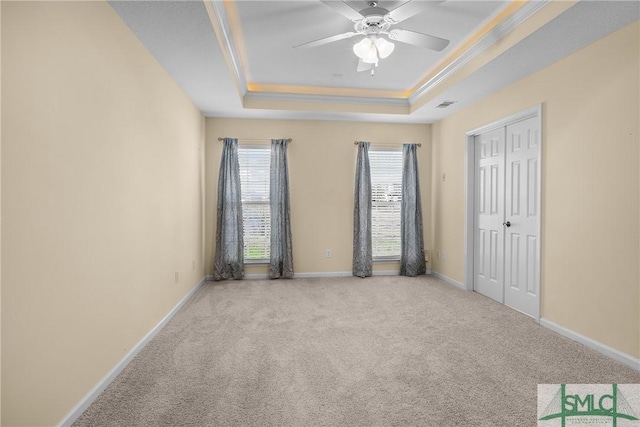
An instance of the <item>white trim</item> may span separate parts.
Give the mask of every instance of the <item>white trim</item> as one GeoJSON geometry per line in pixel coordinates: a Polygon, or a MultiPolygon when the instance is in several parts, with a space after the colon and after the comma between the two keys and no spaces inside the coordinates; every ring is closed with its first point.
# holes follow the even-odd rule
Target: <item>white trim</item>
{"type": "MultiPolygon", "coordinates": [[[[334,271],[332,272],[311,272],[295,273],[293,278],[311,278],[334,277],[348,277],[353,276],[352,271],[334,271]]],[[[399,276],[399,269],[396,270],[374,270],[372,276],[399,276]]],[[[244,276],[244,280],[264,280],[269,278],[267,273],[257,273],[255,274],[247,274],[244,276]]],[[[214,276],[208,275],[203,279],[206,281],[212,281],[214,276]]],[[[431,270],[427,270],[426,274],[431,274],[431,270]]]]}
{"type": "Polygon", "coordinates": [[[463,283],[460,282],[447,276],[433,270],[430,274],[437,278],[462,290],[468,290],[463,283]]]}
{"type": "Polygon", "coordinates": [[[474,137],[480,134],[501,128],[536,116],[541,117],[542,111],[542,104],[538,104],[534,106],[508,116],[478,127],[477,127],[465,133],[468,136],[474,137]]]}
{"type": "MultiPolygon", "coordinates": [[[[337,272],[315,272],[295,273],[293,278],[309,278],[332,277],[346,277],[353,276],[352,271],[339,271],[337,272]]],[[[395,276],[399,275],[399,269],[397,270],[373,270],[372,275],[375,276],[395,276]]]]}
{"type": "Polygon", "coordinates": [[[130,362],[157,334],[171,319],[177,312],[195,293],[206,281],[206,277],[203,277],[169,312],[166,316],[137,343],[115,366],[112,370],[99,381],[90,392],[85,395],[75,407],[68,412],[63,419],[59,422],[58,426],[71,426],[77,419],[95,400],[120,373],[130,362]]]}
{"type": "Polygon", "coordinates": [[[314,272],[294,273],[294,278],[309,278],[330,277],[344,277],[353,276],[352,271],[338,271],[336,272],[314,272]]]}
{"type": "Polygon", "coordinates": [[[538,258],[540,262],[538,273],[539,283],[537,313],[533,316],[536,321],[540,322],[542,283],[542,262],[541,250],[543,242],[542,227],[543,198],[542,193],[542,176],[544,140],[542,117],[542,103],[511,115],[478,127],[466,132],[465,163],[465,228],[464,235],[465,246],[464,289],[473,290],[474,246],[474,218],[475,160],[474,142],[477,135],[537,116],[540,133],[540,149],[538,167],[538,187],[539,211],[537,228],[540,240],[538,247],[538,258]]]}
{"type": "Polygon", "coordinates": [[[540,318],[540,325],[558,333],[563,336],[579,343],[631,368],[640,371],[640,359],[634,357],[580,334],[570,330],[551,321],[544,318],[540,318]]]}
{"type": "MultiPolygon", "coordinates": [[[[333,272],[311,272],[295,273],[293,278],[310,278],[333,277],[346,277],[353,276],[352,271],[335,271],[333,272]]],[[[399,275],[399,269],[397,270],[373,270],[373,276],[392,276],[399,275]]],[[[257,274],[248,274],[243,278],[246,280],[261,280],[268,279],[268,273],[257,274]]],[[[213,275],[208,275],[204,277],[204,281],[214,281],[213,275]]],[[[431,275],[432,273],[431,269],[426,269],[425,275],[431,275]]],[[[455,282],[456,286],[460,286],[459,282],[455,282]]],[[[434,275],[439,273],[433,273],[434,275]]]]}
{"type": "Polygon", "coordinates": [[[395,269],[397,270],[373,270],[372,275],[375,276],[397,276],[400,274],[399,269],[395,269]]]}
{"type": "MultiPolygon", "coordinates": [[[[266,273],[255,273],[253,274],[245,274],[243,279],[237,279],[240,280],[260,280],[269,279],[268,274],[266,273]]],[[[213,275],[208,275],[206,276],[205,277],[205,281],[215,281],[213,275]]]]}
{"type": "Polygon", "coordinates": [[[402,107],[408,109],[403,113],[394,113],[408,115],[410,106],[408,99],[401,98],[354,96],[328,95],[320,95],[289,93],[263,92],[255,92],[247,91],[243,98],[244,101],[250,100],[263,101],[281,101],[331,103],[353,104],[362,105],[375,105],[391,107],[402,107]]]}
{"type": "Polygon", "coordinates": [[[228,55],[228,60],[227,64],[239,90],[239,96],[241,100],[247,92],[247,85],[241,59],[236,48],[232,33],[231,26],[223,2],[214,0],[205,1],[205,6],[209,15],[213,30],[216,35],[222,51],[228,55]]]}
{"type": "Polygon", "coordinates": [[[245,280],[260,280],[269,279],[269,277],[267,273],[256,273],[252,274],[245,274],[244,277],[245,280]]]}
{"type": "MultiPolygon", "coordinates": [[[[244,262],[244,266],[268,266],[270,262],[269,261],[268,259],[253,260],[249,260],[245,259],[244,262]]],[[[242,144],[244,149],[245,148],[252,148],[269,149],[269,147],[261,146],[260,147],[250,146],[246,144],[242,144]]]]}
{"type": "MultiPolygon", "coordinates": [[[[303,278],[311,278],[334,277],[348,277],[353,276],[352,271],[336,271],[332,272],[312,272],[294,273],[294,279],[303,278]]],[[[399,270],[374,270],[372,276],[390,276],[399,275],[399,270]]],[[[269,279],[268,274],[246,274],[244,278],[248,280],[263,279],[269,279]]]]}
{"type": "Polygon", "coordinates": [[[475,212],[474,201],[475,193],[475,143],[474,145],[475,135],[467,134],[466,138],[465,163],[465,209],[464,250],[465,255],[464,272],[464,288],[472,292],[474,288],[474,236],[475,212]]]}
{"type": "Polygon", "coordinates": [[[492,29],[470,48],[457,57],[439,72],[410,95],[409,101],[412,105],[419,98],[425,95],[435,88],[447,79],[454,73],[478,55],[483,52],[496,43],[503,35],[508,33],[541,9],[548,4],[550,0],[541,0],[529,2],[510,16],[501,22],[492,29]]]}

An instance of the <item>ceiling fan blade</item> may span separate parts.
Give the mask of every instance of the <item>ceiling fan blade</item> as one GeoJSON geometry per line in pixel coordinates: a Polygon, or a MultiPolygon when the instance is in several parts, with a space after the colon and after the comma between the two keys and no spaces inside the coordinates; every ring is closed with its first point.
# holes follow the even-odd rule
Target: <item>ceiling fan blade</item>
{"type": "Polygon", "coordinates": [[[310,48],[315,47],[334,42],[352,37],[359,33],[353,32],[348,32],[341,34],[332,36],[309,42],[293,46],[295,48],[301,47],[306,48],[310,48]]]}
{"type": "Polygon", "coordinates": [[[385,21],[395,24],[399,23],[405,20],[422,12],[426,9],[425,5],[431,2],[420,1],[416,1],[408,0],[408,1],[395,9],[391,11],[384,17],[385,21]]]}
{"type": "Polygon", "coordinates": [[[333,0],[334,1],[325,0],[321,0],[322,3],[336,11],[352,21],[357,21],[363,18],[363,17],[359,12],[355,10],[343,1],[339,1],[333,0]]]}
{"type": "Polygon", "coordinates": [[[357,72],[367,71],[373,68],[374,66],[374,64],[370,63],[366,63],[361,59],[359,59],[357,67],[357,72]]]}
{"type": "Polygon", "coordinates": [[[430,49],[437,51],[441,51],[448,46],[449,40],[444,39],[434,36],[420,33],[408,30],[398,29],[394,29],[389,32],[389,38],[393,40],[402,42],[413,45],[430,49]]]}

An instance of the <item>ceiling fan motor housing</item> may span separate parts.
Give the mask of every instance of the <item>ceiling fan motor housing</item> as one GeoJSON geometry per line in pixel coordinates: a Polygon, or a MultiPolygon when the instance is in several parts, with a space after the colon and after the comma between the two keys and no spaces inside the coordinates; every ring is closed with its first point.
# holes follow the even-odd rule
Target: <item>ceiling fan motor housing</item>
{"type": "Polygon", "coordinates": [[[393,51],[393,45],[386,38],[400,42],[441,52],[449,44],[449,40],[427,34],[400,28],[396,28],[390,31],[390,28],[419,13],[423,12],[425,2],[414,0],[408,0],[391,12],[387,8],[379,7],[376,1],[368,1],[368,8],[358,11],[344,1],[319,0],[324,4],[332,8],[354,23],[354,31],[332,36],[295,46],[293,47],[314,47],[350,38],[356,36],[365,36],[354,47],[359,45],[360,54],[356,53],[361,59],[365,58],[377,61],[378,56],[373,57],[375,53],[380,53],[379,58],[385,58],[393,51]],[[367,49],[371,51],[370,55],[366,53],[367,49]]]}
{"type": "Polygon", "coordinates": [[[385,16],[390,12],[386,9],[375,6],[375,1],[369,4],[374,6],[360,11],[364,18],[356,22],[354,27],[357,32],[367,35],[373,35],[388,31],[391,24],[385,20],[385,16]]]}

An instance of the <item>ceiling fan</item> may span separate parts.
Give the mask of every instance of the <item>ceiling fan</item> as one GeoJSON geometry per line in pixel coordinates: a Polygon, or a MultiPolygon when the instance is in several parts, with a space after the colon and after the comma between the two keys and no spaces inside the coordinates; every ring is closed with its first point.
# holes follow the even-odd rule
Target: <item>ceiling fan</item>
{"type": "Polygon", "coordinates": [[[378,66],[378,61],[387,57],[392,53],[395,47],[393,43],[386,40],[383,35],[392,40],[438,51],[442,50],[449,44],[449,40],[413,31],[391,27],[402,22],[407,19],[424,11],[425,2],[421,2],[409,0],[405,3],[391,11],[379,6],[376,1],[368,1],[368,8],[358,11],[343,1],[320,0],[322,3],[338,12],[347,18],[354,22],[354,31],[344,33],[301,44],[293,47],[311,48],[357,36],[364,36],[353,48],[354,52],[359,59],[357,71],[371,70],[373,76],[374,68],[378,66]]]}

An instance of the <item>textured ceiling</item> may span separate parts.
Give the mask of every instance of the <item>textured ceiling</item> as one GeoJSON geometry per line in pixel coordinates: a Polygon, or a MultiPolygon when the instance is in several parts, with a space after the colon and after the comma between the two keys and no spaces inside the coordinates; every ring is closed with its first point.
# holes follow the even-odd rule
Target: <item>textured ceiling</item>
{"type": "MultiPolygon", "coordinates": [[[[382,110],[376,113],[342,107],[355,101],[345,96],[310,96],[304,93],[271,93],[254,91],[247,84],[294,86],[298,89],[308,87],[343,88],[361,92],[372,89],[405,90],[414,86],[444,57],[451,59],[453,53],[464,53],[458,47],[505,4],[496,2],[479,0],[471,2],[452,0],[425,5],[427,11],[409,19],[398,26],[451,39],[452,43],[444,52],[435,53],[411,46],[398,46],[390,57],[382,60],[374,78],[367,73],[355,73],[356,60],[351,50],[354,41],[347,40],[297,53],[293,45],[351,30],[350,21],[316,0],[280,1],[231,1],[231,16],[222,16],[221,22],[234,30],[232,39],[236,45],[230,55],[216,35],[217,15],[210,12],[224,8],[222,2],[206,1],[109,1],[113,8],[206,116],[227,117],[377,121],[381,122],[428,123],[438,120],[517,80],[554,62],[640,18],[640,3],[633,1],[582,1],[574,5],[565,3],[567,9],[468,75],[449,84],[450,74],[438,79],[437,94],[419,103],[414,96],[388,105],[407,105],[406,111],[391,113],[382,110]],[[251,99],[284,100],[301,99],[305,102],[286,107],[246,108],[251,99]],[[239,84],[229,59],[235,54],[245,85],[239,84]],[[443,100],[455,100],[456,104],[446,109],[434,108],[443,100]]],[[[506,31],[492,34],[490,44],[499,46],[506,31]]],[[[369,99],[363,106],[385,104],[385,99],[369,99]]],[[[545,13],[546,2],[532,2],[543,7],[540,13],[545,13]]],[[[360,1],[348,1],[356,8],[360,1]]],[[[382,2],[382,6],[402,2],[382,2]]]]}

